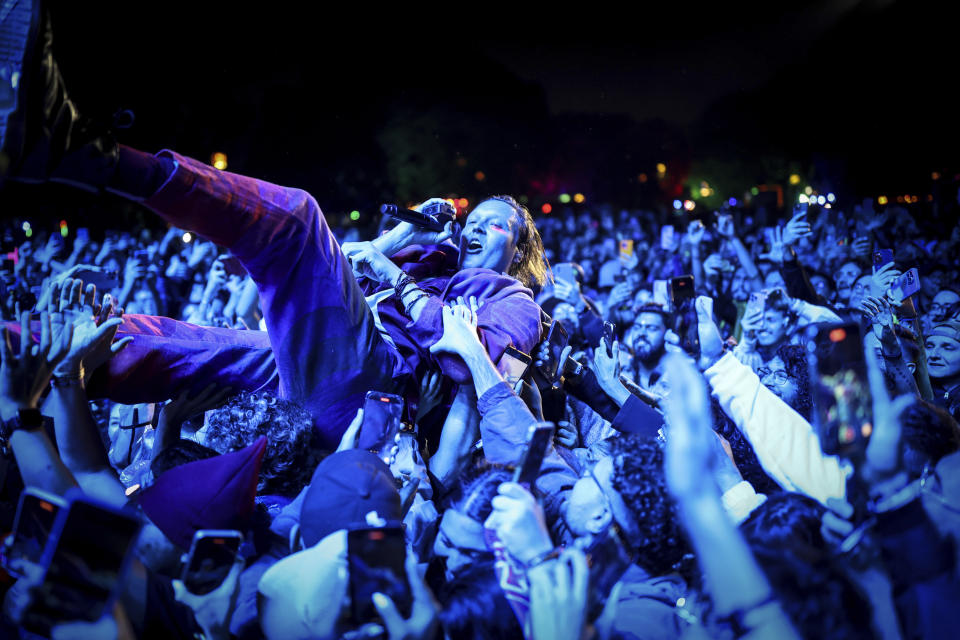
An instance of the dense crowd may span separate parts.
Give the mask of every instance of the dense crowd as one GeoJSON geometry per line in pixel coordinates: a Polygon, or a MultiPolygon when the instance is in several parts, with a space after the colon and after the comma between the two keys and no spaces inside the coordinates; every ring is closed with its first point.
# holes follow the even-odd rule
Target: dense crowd
{"type": "MultiPolygon", "coordinates": [[[[957,595],[953,543],[956,527],[957,414],[960,409],[960,294],[955,287],[960,229],[921,229],[907,208],[796,208],[791,217],[760,224],[753,209],[694,213],[569,209],[536,220],[551,271],[536,291],[540,307],[564,328],[569,339],[554,377],[544,372],[551,349],[545,328],[522,378],[500,365],[495,382],[450,384],[436,368],[425,372],[392,448],[381,442],[354,459],[361,409],[333,453],[322,445],[309,412],[269,387],[236,392],[215,380],[196,380],[165,402],[127,404],[111,400],[108,385],[90,384],[69,399],[41,386],[43,373],[81,370],[88,381],[137,336],[121,328],[138,317],[163,316],[224,331],[266,333],[256,284],[229,251],[181,229],[106,232],[101,239],[82,229],[65,239],[57,231],[24,239],[20,221],[10,221],[4,239],[17,247],[4,262],[2,312],[16,339],[18,312],[51,324],[50,338],[62,361],[18,370],[13,348],[4,367],[5,390],[16,386],[13,376],[37,376],[31,389],[55,424],[44,452],[8,441],[20,469],[5,474],[5,528],[10,529],[19,491],[25,484],[61,492],[74,481],[93,496],[132,495],[146,526],[135,555],[149,577],[148,594],[124,593],[119,602],[140,598],[141,618],[128,622],[136,637],[203,631],[213,637],[320,637],[345,633],[352,623],[344,598],[345,529],[364,528],[370,511],[389,522],[404,522],[414,602],[408,620],[383,612],[391,637],[429,637],[439,629],[448,637],[578,637],[585,629],[604,637],[674,637],[699,631],[713,637],[775,631],[805,637],[932,637],[949,632],[950,599],[957,595]],[[818,382],[808,363],[809,328],[846,321],[861,327],[872,389],[873,437],[857,456],[827,455],[811,398],[818,382]],[[190,548],[195,529],[237,528],[247,537],[234,572],[210,595],[182,598],[180,554],[190,548]],[[511,481],[530,427],[546,419],[557,427],[535,482],[525,487],[511,481]],[[204,460],[232,455],[259,458],[255,467],[227,465],[229,508],[214,509],[207,489],[185,492],[183,483],[202,482],[204,460]],[[669,281],[692,273],[697,298],[675,309],[669,281]],[[918,266],[921,289],[906,299],[897,298],[903,271],[918,266]],[[853,489],[869,497],[870,514],[853,509],[853,489]],[[874,265],[874,254],[894,247],[893,264],[874,265]],[[627,561],[603,553],[612,535],[627,561]],[[220,598],[213,620],[199,600],[220,598]],[[238,490],[253,472],[257,497],[238,490]],[[180,472],[186,479],[166,485],[157,479],[180,472]],[[377,491],[355,490],[365,475],[377,491]],[[609,561],[612,578],[596,566],[609,561]]],[[[461,299],[446,307],[441,341],[476,373],[478,303],[461,299]]],[[[13,616],[23,592],[10,583],[4,613],[13,616]]],[[[347,252],[362,233],[354,228],[335,230],[347,252]]],[[[387,218],[371,235],[385,236],[393,225],[387,218]]]]}

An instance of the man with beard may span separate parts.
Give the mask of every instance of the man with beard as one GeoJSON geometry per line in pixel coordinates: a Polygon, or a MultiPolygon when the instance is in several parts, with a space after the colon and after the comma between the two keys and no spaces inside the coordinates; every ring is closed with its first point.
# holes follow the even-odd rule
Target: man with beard
{"type": "Polygon", "coordinates": [[[852,306],[849,302],[854,285],[859,277],[863,274],[863,270],[857,262],[851,261],[847,261],[838,269],[834,275],[834,280],[836,284],[836,307],[843,307],[852,306]]]}
{"type": "Polygon", "coordinates": [[[658,304],[644,304],[639,310],[635,320],[626,333],[624,341],[634,355],[632,364],[635,382],[645,388],[649,388],[658,382],[663,373],[661,365],[665,351],[664,340],[668,325],[668,315],[658,304]]]}

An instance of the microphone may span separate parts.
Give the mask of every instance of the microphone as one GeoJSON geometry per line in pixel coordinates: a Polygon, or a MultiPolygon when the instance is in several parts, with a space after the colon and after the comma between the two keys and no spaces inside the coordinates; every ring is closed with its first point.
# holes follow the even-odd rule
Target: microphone
{"type": "Polygon", "coordinates": [[[428,205],[420,212],[390,204],[383,204],[380,208],[381,214],[396,218],[410,223],[416,226],[437,232],[443,231],[447,222],[455,220],[455,210],[448,202],[440,202],[428,205]]]}

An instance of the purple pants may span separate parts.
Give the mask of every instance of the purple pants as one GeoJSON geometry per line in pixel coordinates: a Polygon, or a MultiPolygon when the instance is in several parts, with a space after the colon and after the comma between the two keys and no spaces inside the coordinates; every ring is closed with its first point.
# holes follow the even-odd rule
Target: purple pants
{"type": "Polygon", "coordinates": [[[258,287],[276,369],[272,369],[263,333],[199,327],[166,319],[135,317],[121,331],[135,336],[133,343],[110,362],[90,387],[112,398],[127,402],[155,401],[172,397],[186,385],[198,390],[214,379],[239,389],[278,388],[280,396],[300,403],[312,414],[325,446],[334,448],[370,389],[401,394],[410,376],[409,366],[378,333],[371,310],[315,200],[305,192],[222,171],[166,150],[179,166],[162,188],[143,203],[174,226],[192,231],[227,248],[240,259],[258,287]]]}

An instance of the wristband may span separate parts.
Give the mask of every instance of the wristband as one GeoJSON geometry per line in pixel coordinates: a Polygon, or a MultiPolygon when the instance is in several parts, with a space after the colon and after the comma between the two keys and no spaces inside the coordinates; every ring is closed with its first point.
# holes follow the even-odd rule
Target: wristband
{"type": "Polygon", "coordinates": [[[407,316],[412,318],[411,311],[412,309],[421,299],[428,298],[427,294],[420,292],[418,293],[420,294],[408,303],[403,305],[404,311],[407,316]]]}
{"type": "Polygon", "coordinates": [[[410,276],[404,273],[398,280],[394,288],[394,292],[398,299],[402,297],[404,288],[405,288],[410,284],[416,284],[416,280],[410,276]]]}
{"type": "Polygon", "coordinates": [[[75,373],[64,374],[62,375],[55,374],[51,376],[51,387],[60,388],[71,386],[83,386],[85,374],[82,364],[75,373]]]}

